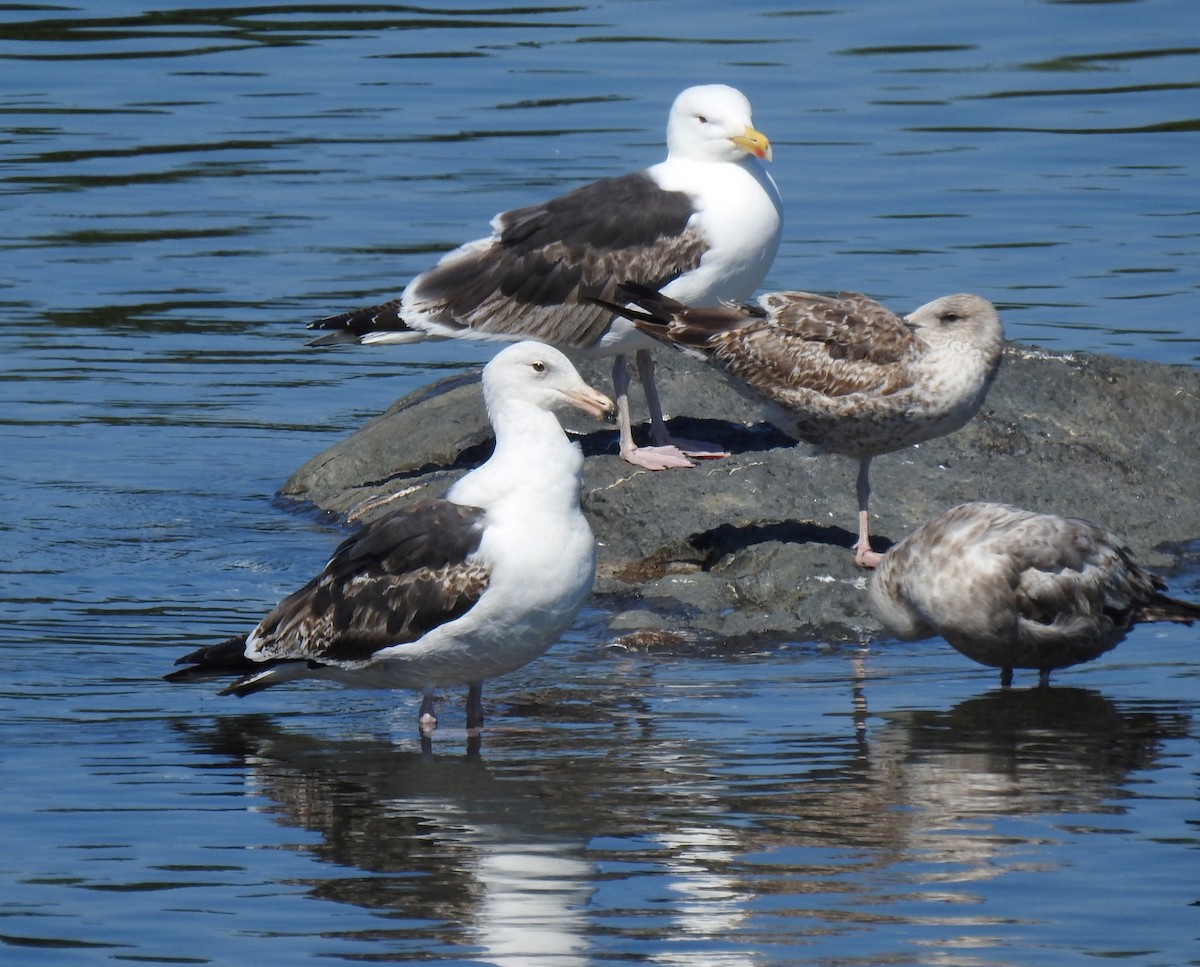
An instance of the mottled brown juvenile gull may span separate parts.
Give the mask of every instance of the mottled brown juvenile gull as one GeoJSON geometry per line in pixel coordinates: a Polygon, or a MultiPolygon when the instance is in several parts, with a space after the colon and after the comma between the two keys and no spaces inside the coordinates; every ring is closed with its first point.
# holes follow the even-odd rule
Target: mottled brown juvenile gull
{"type": "Polygon", "coordinates": [[[1043,686],[1053,670],[1091,660],[1116,646],[1135,623],[1154,621],[1192,622],[1200,617],[1200,605],[1166,597],[1164,580],[1136,564],[1128,547],[1109,530],[1085,520],[1035,513],[996,503],[966,503],[953,508],[925,524],[889,550],[870,580],[869,601],[874,615],[894,634],[907,640],[939,635],[964,655],[980,663],[1002,669],[1002,685],[1010,685],[1014,668],[1038,669],[1043,686]]]}
{"type": "Polygon", "coordinates": [[[747,299],[762,281],[774,259],[780,240],[783,207],[775,184],[757,159],[771,159],[770,141],[753,127],[750,104],[740,92],[722,84],[687,88],[676,98],[667,121],[667,159],[645,170],[588,184],[544,203],[501,213],[492,220],[492,236],[468,243],[444,256],[436,266],[415,277],[396,300],[316,321],[309,328],[334,330],[311,344],[345,341],[379,344],[450,338],[539,339],[578,357],[614,356],[613,378],[619,414],[621,456],[648,470],[692,466],[684,451],[694,456],[722,456],[724,452],[707,444],[669,439],[653,378],[652,339],[589,298],[613,299],[617,280],[629,280],[653,286],[693,305],[715,305],[726,299],[747,299]],[[633,439],[629,410],[626,354],[635,353],[650,415],[651,446],[638,448],[633,439]]]}
{"type": "Polygon", "coordinates": [[[641,311],[624,309],[641,331],[707,357],[722,368],[741,389],[767,401],[772,422],[826,451],[853,457],[860,461],[856,487],[859,512],[856,564],[870,568],[881,558],[871,549],[869,533],[869,466],[873,457],[953,432],[969,421],[979,409],[998,369],[1003,343],[1002,325],[993,304],[975,295],[961,294],[940,297],[902,318],[862,294],[844,293],[832,297],[791,290],[760,296],[757,305],[728,304],[717,308],[694,308],[642,286],[626,285],[619,290],[618,299],[635,303],[641,311]]]}
{"type": "Polygon", "coordinates": [[[593,586],[596,544],[579,504],[583,459],[579,445],[568,440],[554,413],[570,406],[598,416],[613,417],[615,404],[583,382],[568,359],[555,348],[527,341],[502,350],[483,370],[483,393],[497,442],[491,458],[453,485],[443,498],[424,501],[379,518],[342,543],[322,572],[275,607],[251,633],[190,653],[176,663],[194,666],[167,677],[178,680],[212,674],[242,675],[221,694],[246,695],[279,683],[302,678],[326,679],[357,687],[415,689],[424,695],[419,718],[423,732],[435,727],[434,690],[467,683],[467,727],[474,730],[482,724],[482,681],[521,667],[543,653],[570,624],[593,586]]]}

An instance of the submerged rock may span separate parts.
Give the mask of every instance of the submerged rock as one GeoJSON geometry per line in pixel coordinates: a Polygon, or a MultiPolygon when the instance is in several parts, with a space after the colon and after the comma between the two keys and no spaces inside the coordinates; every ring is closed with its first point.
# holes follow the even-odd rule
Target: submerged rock
{"type": "MultiPolygon", "coordinates": [[[[859,641],[880,632],[866,605],[866,573],[854,567],[856,462],[836,456],[819,457],[764,421],[764,405],[743,397],[708,364],[666,350],[656,353],[659,389],[668,409],[688,415],[668,421],[674,434],[722,443],[734,455],[685,470],[642,472],[617,458],[615,430],[575,423],[587,458],[583,502],[600,546],[596,594],[611,613],[614,634],[650,629],[725,636],[770,635],[794,640],[859,641]]],[[[1200,372],[1194,369],[1080,354],[1053,354],[1011,344],[982,411],[965,428],[949,436],[877,458],[872,465],[872,534],[880,551],[954,504],[969,500],[999,501],[1038,511],[1089,518],[1124,536],[1142,564],[1165,570],[1200,559],[1194,540],[1200,535],[1200,372]]],[[[444,379],[406,397],[345,440],[311,459],[286,482],[280,495],[356,520],[421,497],[439,494],[490,452],[491,440],[476,372],[444,379]],[[386,503],[366,503],[395,493],[386,503]]],[[[607,361],[579,367],[593,386],[609,386],[607,361]]]]}

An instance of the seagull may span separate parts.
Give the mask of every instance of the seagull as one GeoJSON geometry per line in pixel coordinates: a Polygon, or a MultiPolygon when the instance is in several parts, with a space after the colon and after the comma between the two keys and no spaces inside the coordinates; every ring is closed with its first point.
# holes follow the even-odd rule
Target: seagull
{"type": "Polygon", "coordinates": [[[224,673],[242,676],[220,693],[244,696],[295,679],[316,678],[355,687],[413,689],[423,694],[418,725],[426,735],[436,727],[435,689],[467,683],[467,729],[482,727],[482,681],[521,667],[541,655],[568,628],[593,587],[596,551],[593,535],[580,507],[583,459],[579,445],[568,440],[555,414],[571,406],[602,419],[616,414],[612,400],[585,384],[565,355],[550,346],[526,340],[499,351],[482,372],[483,395],[496,440],[493,456],[453,485],[443,498],[425,500],[383,515],[344,541],[319,575],[283,600],[248,634],[185,655],[175,664],[191,666],[166,676],[173,681],[224,673]]]}
{"type": "Polygon", "coordinates": [[[767,401],[771,421],[825,451],[850,456],[860,461],[856,486],[859,520],[855,562],[859,567],[874,568],[882,556],[871,549],[869,529],[869,467],[873,457],[953,432],[968,422],[980,408],[1001,362],[1003,327],[993,304],[976,295],[960,294],[940,297],[902,318],[861,293],[841,293],[835,297],[785,290],[760,296],[756,305],[729,303],[715,308],[693,307],[639,284],[619,286],[617,299],[634,306],[620,309],[641,331],[716,363],[744,393],[767,401]]]}
{"type": "Polygon", "coordinates": [[[591,183],[542,203],[501,213],[491,221],[492,234],[449,252],[433,267],[412,279],[397,300],[314,321],[308,328],[333,331],[310,342],[310,346],[350,341],[376,345],[452,338],[541,340],[580,358],[614,356],[612,383],[618,409],[620,455],[630,463],[649,470],[694,466],[689,457],[725,457],[722,449],[692,441],[672,441],[665,425],[653,375],[652,339],[589,298],[613,298],[618,280],[641,282],[695,306],[748,298],[764,278],[775,257],[781,237],[782,203],[776,185],[759,161],[772,159],[771,142],[753,126],[750,102],[736,89],[723,85],[702,85],[685,89],[674,101],[667,124],[667,158],[649,169],[591,183]],[[634,354],[649,410],[652,445],[638,448],[633,439],[628,397],[627,354],[634,354]]]}
{"type": "Polygon", "coordinates": [[[1114,534],[1090,521],[1031,512],[1004,504],[979,502],[962,504],[927,522],[884,554],[868,585],[871,611],[889,631],[905,640],[940,635],[962,654],[982,664],[1001,668],[1001,685],[1010,686],[1014,668],[1038,669],[1041,685],[1048,685],[1051,671],[1091,660],[1115,647],[1135,623],[1159,621],[1190,623],[1200,618],[1200,605],[1167,597],[1164,579],[1137,565],[1129,548],[1114,534]]]}

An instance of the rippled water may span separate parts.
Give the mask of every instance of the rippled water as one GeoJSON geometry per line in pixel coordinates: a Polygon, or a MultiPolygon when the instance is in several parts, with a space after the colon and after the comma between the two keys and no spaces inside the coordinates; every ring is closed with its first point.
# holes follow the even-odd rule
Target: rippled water
{"type": "MultiPolygon", "coordinates": [[[[1200,963],[1198,668],[1195,629],[1144,629],[1100,662],[1061,674],[1051,691],[1008,691],[939,642],[843,647],[738,643],[693,653],[617,649],[595,609],[544,659],[490,686],[483,749],[468,752],[451,711],[428,756],[414,739],[412,698],[301,687],[236,702],[158,680],[180,650],[241,630],[321,564],[342,532],[317,516],[276,505],[272,495],[293,468],[410,389],[489,355],[468,344],[389,352],[305,350],[304,321],[396,290],[443,249],[482,233],[492,212],[659,159],[666,104],[684,84],[720,79],[745,89],[775,147],[774,173],[789,205],[784,245],[767,286],[865,290],[903,310],[945,291],[975,290],[1001,305],[1010,336],[1027,342],[1195,365],[1198,358],[1198,64],[1192,2],[860,2],[818,7],[637,1],[537,7],[198,3],[175,10],[97,1],[0,6],[0,426],[0,650],[7,672],[0,693],[0,963],[290,963],[314,959],[461,963],[890,964],[1200,963]]],[[[1180,594],[1200,597],[1200,573],[1171,577],[1180,594]]]]}

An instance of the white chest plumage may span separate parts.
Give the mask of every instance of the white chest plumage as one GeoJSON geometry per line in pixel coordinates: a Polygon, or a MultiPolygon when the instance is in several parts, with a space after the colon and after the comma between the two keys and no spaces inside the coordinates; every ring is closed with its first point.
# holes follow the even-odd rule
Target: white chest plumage
{"type": "Polygon", "coordinates": [[[595,571],[595,541],[579,503],[583,454],[559,432],[555,435],[514,433],[488,463],[447,493],[453,501],[486,507],[484,536],[472,559],[489,568],[488,588],[468,613],[429,632],[420,640],[380,651],[369,672],[373,685],[385,677],[390,685],[425,690],[468,680],[483,680],[519,668],[541,654],[568,627],[592,587],[595,571]]]}
{"type": "Polygon", "coordinates": [[[672,160],[650,169],[651,176],[664,190],[683,191],[692,197],[698,210],[692,226],[702,233],[709,245],[698,268],[679,277],[663,288],[663,293],[692,306],[714,305],[723,300],[738,301],[748,299],[762,281],[774,260],[782,234],[782,202],[774,182],[762,166],[751,158],[739,163],[715,164],[672,160]]]}

